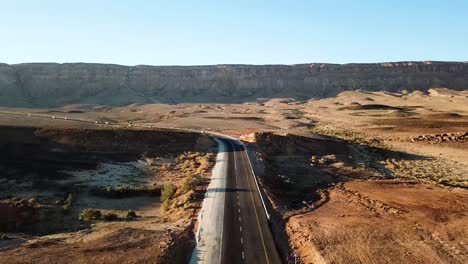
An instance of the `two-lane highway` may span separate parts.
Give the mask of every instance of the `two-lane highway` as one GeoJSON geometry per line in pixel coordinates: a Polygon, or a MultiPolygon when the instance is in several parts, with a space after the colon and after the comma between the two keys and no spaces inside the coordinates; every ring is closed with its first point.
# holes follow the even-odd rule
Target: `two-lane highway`
{"type": "Polygon", "coordinates": [[[221,252],[221,263],[281,263],[272,235],[270,231],[266,213],[252,173],[249,161],[243,145],[239,142],[234,140],[222,139],[228,147],[228,167],[225,194],[224,221],[223,228],[221,252]]]}

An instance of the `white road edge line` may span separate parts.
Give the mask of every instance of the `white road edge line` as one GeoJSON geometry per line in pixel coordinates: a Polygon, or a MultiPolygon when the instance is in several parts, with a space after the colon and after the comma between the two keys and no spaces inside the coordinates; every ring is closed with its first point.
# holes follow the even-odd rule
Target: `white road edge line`
{"type": "Polygon", "coordinates": [[[257,178],[253,169],[252,162],[251,164],[250,158],[247,151],[247,147],[241,141],[241,143],[244,148],[245,153],[247,157],[248,162],[250,166],[251,171],[256,185],[262,203],[267,217],[268,221],[270,220],[270,214],[269,214],[264,201],[264,198],[260,190],[259,184],[258,183],[257,178]]]}
{"type": "Polygon", "coordinates": [[[222,259],[223,236],[225,193],[216,191],[218,189],[226,189],[227,166],[226,168],[228,155],[226,151],[227,145],[224,141],[215,138],[215,140],[218,144],[218,153],[215,166],[212,172],[212,179],[205,194],[205,197],[203,201],[202,208],[199,213],[198,220],[199,225],[196,231],[196,246],[194,249],[189,264],[201,263],[221,263],[222,259]]]}

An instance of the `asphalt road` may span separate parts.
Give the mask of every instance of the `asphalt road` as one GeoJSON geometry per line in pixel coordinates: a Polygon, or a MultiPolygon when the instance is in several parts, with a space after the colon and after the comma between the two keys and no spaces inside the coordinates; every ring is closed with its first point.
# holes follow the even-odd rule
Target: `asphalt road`
{"type": "Polygon", "coordinates": [[[228,144],[228,170],[225,194],[224,219],[221,252],[221,259],[220,263],[281,263],[280,258],[270,231],[267,216],[265,211],[253,176],[250,167],[249,161],[243,145],[234,140],[222,139],[228,144]]]}

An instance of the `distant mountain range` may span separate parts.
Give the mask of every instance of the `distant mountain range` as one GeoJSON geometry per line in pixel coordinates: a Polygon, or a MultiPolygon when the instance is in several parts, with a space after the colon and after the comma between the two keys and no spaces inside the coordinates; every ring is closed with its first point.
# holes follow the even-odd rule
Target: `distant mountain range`
{"type": "Polygon", "coordinates": [[[0,106],[19,107],[52,107],[72,104],[128,105],[134,103],[156,103],[203,102],[235,103],[253,101],[259,98],[294,98],[300,100],[333,96],[343,91],[362,89],[372,91],[380,90],[394,92],[400,91],[405,89],[409,91],[417,90],[426,91],[432,87],[445,87],[456,90],[468,89],[468,62],[392,62],[388,63],[360,64],[333,64],[319,63],[288,65],[223,65],[201,66],[126,66],[106,64],[76,63],[67,63],[63,64],[51,63],[0,64],[0,106]]]}

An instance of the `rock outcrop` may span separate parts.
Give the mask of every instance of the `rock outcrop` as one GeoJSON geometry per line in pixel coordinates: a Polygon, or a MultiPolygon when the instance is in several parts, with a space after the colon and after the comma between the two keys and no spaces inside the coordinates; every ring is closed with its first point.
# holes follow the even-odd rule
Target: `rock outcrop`
{"type": "Polygon", "coordinates": [[[318,63],[293,65],[224,65],[202,66],[127,66],[103,64],[72,63],[60,64],[50,63],[0,64],[0,106],[27,107],[49,107],[70,104],[92,104],[125,105],[135,103],[219,102],[230,102],[235,103],[255,100],[259,98],[285,97],[302,100],[311,98],[333,96],[343,91],[361,89],[373,91],[380,90],[395,92],[405,89],[409,91],[416,90],[426,91],[432,87],[445,87],[456,90],[468,89],[468,63],[460,62],[399,62],[397,63],[362,64],[322,64],[318,63]]]}
{"type": "Polygon", "coordinates": [[[419,141],[426,142],[432,144],[436,144],[446,142],[463,143],[467,143],[468,141],[468,132],[463,132],[465,133],[447,133],[443,134],[427,135],[422,135],[408,139],[412,142],[419,141]]]}

